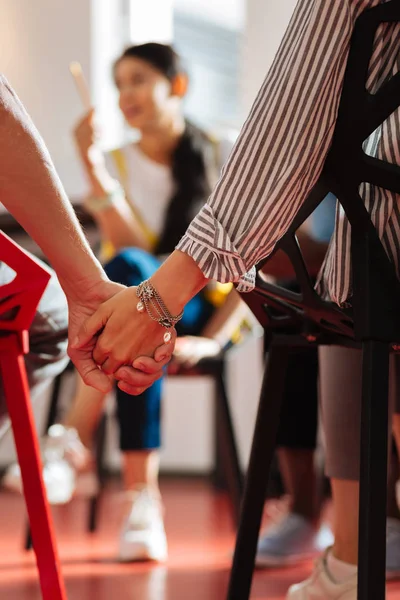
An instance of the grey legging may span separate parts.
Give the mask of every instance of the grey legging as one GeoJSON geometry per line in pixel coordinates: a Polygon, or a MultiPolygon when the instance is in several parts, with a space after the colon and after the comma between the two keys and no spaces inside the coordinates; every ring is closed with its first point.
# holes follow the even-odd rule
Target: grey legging
{"type": "MultiPolygon", "coordinates": [[[[321,415],[326,444],[326,476],[339,479],[358,480],[359,476],[360,444],[361,386],[362,358],[361,351],[345,348],[330,346],[320,347],[319,356],[321,415]]],[[[394,410],[400,414],[399,394],[395,390],[400,388],[397,381],[400,376],[400,356],[391,356],[390,361],[389,394],[389,423],[394,410]]]]}

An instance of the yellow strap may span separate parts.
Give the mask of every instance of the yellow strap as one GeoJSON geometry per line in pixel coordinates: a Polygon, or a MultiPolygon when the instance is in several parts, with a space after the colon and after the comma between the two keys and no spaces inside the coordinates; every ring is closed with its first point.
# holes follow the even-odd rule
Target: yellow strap
{"type": "Polygon", "coordinates": [[[115,254],[115,248],[114,246],[111,242],[107,240],[103,240],[101,243],[100,255],[100,259],[101,263],[105,263],[109,262],[114,256],[115,254]]]}
{"type": "Polygon", "coordinates": [[[233,287],[232,283],[223,284],[219,282],[213,282],[205,288],[204,293],[205,298],[215,307],[219,307],[223,305],[228,295],[231,291],[233,287]]]}
{"type": "Polygon", "coordinates": [[[111,152],[114,159],[120,178],[121,183],[124,189],[126,197],[135,216],[144,234],[151,245],[154,246],[158,240],[158,236],[149,228],[140,214],[137,208],[131,200],[129,196],[129,187],[128,176],[129,176],[125,154],[123,153],[121,149],[116,149],[111,152]]]}
{"type": "MultiPolygon", "coordinates": [[[[147,226],[139,212],[135,206],[130,200],[128,190],[129,186],[128,179],[129,174],[125,155],[121,149],[115,149],[110,152],[113,158],[118,174],[120,182],[123,188],[131,209],[136,219],[151,247],[155,247],[159,237],[147,226]]],[[[113,245],[110,241],[106,240],[102,243],[101,255],[103,260],[110,260],[115,253],[115,249],[113,245]]]]}

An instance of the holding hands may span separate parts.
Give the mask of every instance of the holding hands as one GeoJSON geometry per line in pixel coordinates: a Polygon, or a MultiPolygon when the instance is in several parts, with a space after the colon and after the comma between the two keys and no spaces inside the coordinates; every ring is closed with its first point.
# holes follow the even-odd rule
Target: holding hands
{"type": "MultiPolygon", "coordinates": [[[[183,308],[191,298],[205,286],[207,281],[195,262],[186,254],[175,251],[152,277],[152,281],[130,288],[102,281],[97,288],[89,288],[86,292],[86,297],[82,297],[82,287],[80,287],[79,302],[72,303],[69,354],[87,384],[103,391],[111,389],[113,377],[118,380],[118,386],[121,390],[133,395],[140,394],[162,376],[164,367],[171,359],[175,347],[176,333],[174,326],[183,314],[183,308]],[[168,310],[174,311],[174,317],[168,310]]],[[[193,351],[188,359],[193,362],[193,351]]]]}
{"type": "MultiPolygon", "coordinates": [[[[167,330],[162,327],[145,312],[139,312],[137,308],[138,300],[135,287],[126,288],[117,284],[108,283],[110,291],[109,297],[103,296],[103,302],[98,304],[96,311],[76,309],[70,316],[71,329],[69,354],[87,384],[107,392],[111,387],[113,378],[118,379],[118,387],[127,393],[134,395],[140,394],[162,376],[164,366],[171,360],[176,337],[175,328],[168,329],[170,340],[165,344],[164,337],[167,330]],[[75,321],[80,321],[79,331],[75,326],[75,321]],[[78,318],[73,316],[77,313],[78,318]]],[[[89,299],[85,299],[86,307],[89,299]]]]}

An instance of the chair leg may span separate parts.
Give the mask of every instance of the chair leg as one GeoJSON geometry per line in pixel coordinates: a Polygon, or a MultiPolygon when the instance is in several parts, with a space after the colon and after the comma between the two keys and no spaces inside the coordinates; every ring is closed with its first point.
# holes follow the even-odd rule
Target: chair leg
{"type": "Polygon", "coordinates": [[[386,529],[387,464],[388,444],[388,407],[389,345],[383,342],[369,341],[363,343],[362,404],[361,427],[360,501],[359,522],[359,558],[358,581],[358,600],[384,600],[385,596],[386,529]]]}
{"type": "Polygon", "coordinates": [[[33,546],[32,541],[31,531],[29,522],[29,518],[26,525],[25,534],[24,549],[27,551],[31,550],[33,546]]]}
{"type": "Polygon", "coordinates": [[[99,494],[90,498],[89,503],[89,513],[88,522],[87,526],[88,532],[93,533],[96,531],[98,522],[98,510],[99,498],[99,494]]]}
{"type": "Polygon", "coordinates": [[[96,438],[96,471],[99,483],[99,488],[98,493],[89,499],[89,509],[87,527],[88,531],[91,533],[95,532],[97,528],[98,518],[98,511],[104,484],[104,460],[106,441],[106,436],[107,418],[105,414],[101,418],[97,432],[96,438]]]}
{"type": "Polygon", "coordinates": [[[66,600],[66,595],[60,567],[53,529],[51,516],[42,479],[42,468],[32,409],[29,399],[29,390],[23,356],[21,352],[18,337],[9,335],[9,347],[0,353],[0,361],[6,399],[13,430],[15,442],[24,488],[24,494],[31,526],[43,600],[66,600]]]}
{"type": "MultiPolygon", "coordinates": [[[[44,435],[46,435],[49,428],[55,423],[58,411],[58,405],[60,394],[62,380],[64,372],[62,372],[56,377],[54,381],[50,403],[46,422],[45,427],[44,435]]],[[[32,549],[32,540],[29,522],[29,519],[26,525],[24,545],[24,549],[28,551],[32,549]]]]}
{"type": "Polygon", "coordinates": [[[264,376],[250,459],[245,486],[240,523],[236,541],[236,545],[228,592],[227,600],[248,600],[250,593],[257,545],[271,464],[275,450],[276,437],[278,429],[281,403],[283,395],[288,353],[289,349],[285,346],[271,346],[268,362],[264,376]]]}
{"type": "Polygon", "coordinates": [[[45,429],[44,435],[46,435],[48,430],[51,426],[55,424],[57,417],[58,411],[58,407],[60,396],[62,380],[63,380],[64,372],[60,372],[57,376],[54,381],[50,403],[48,413],[45,429]]]}
{"type": "Polygon", "coordinates": [[[232,504],[235,525],[239,525],[240,512],[243,490],[243,480],[231,412],[225,384],[225,370],[223,363],[216,377],[217,391],[217,415],[220,425],[219,430],[222,438],[220,442],[222,464],[229,494],[232,504]]]}

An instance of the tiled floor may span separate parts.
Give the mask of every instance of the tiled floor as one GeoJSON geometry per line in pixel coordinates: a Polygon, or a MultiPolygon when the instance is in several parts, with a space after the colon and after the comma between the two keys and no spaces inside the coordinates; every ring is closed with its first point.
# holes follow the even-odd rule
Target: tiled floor
{"type": "MultiPolygon", "coordinates": [[[[182,481],[166,481],[162,487],[166,508],[166,524],[170,547],[170,558],[166,566],[151,566],[147,564],[121,565],[115,559],[115,550],[122,505],[120,494],[114,485],[106,493],[101,507],[98,532],[92,535],[85,533],[85,524],[87,505],[83,500],[76,500],[68,506],[57,508],[54,513],[60,551],[69,600],[224,600],[227,586],[229,566],[234,537],[229,515],[229,505],[224,497],[215,493],[206,482],[186,480],[182,481]]],[[[10,494],[0,493],[0,600],[41,600],[32,553],[23,552],[24,510],[22,499],[10,494]]],[[[311,566],[306,564],[298,568],[256,573],[251,598],[255,600],[282,600],[289,584],[306,578],[311,566]]],[[[400,599],[400,583],[388,585],[388,600],[400,599]]]]}

